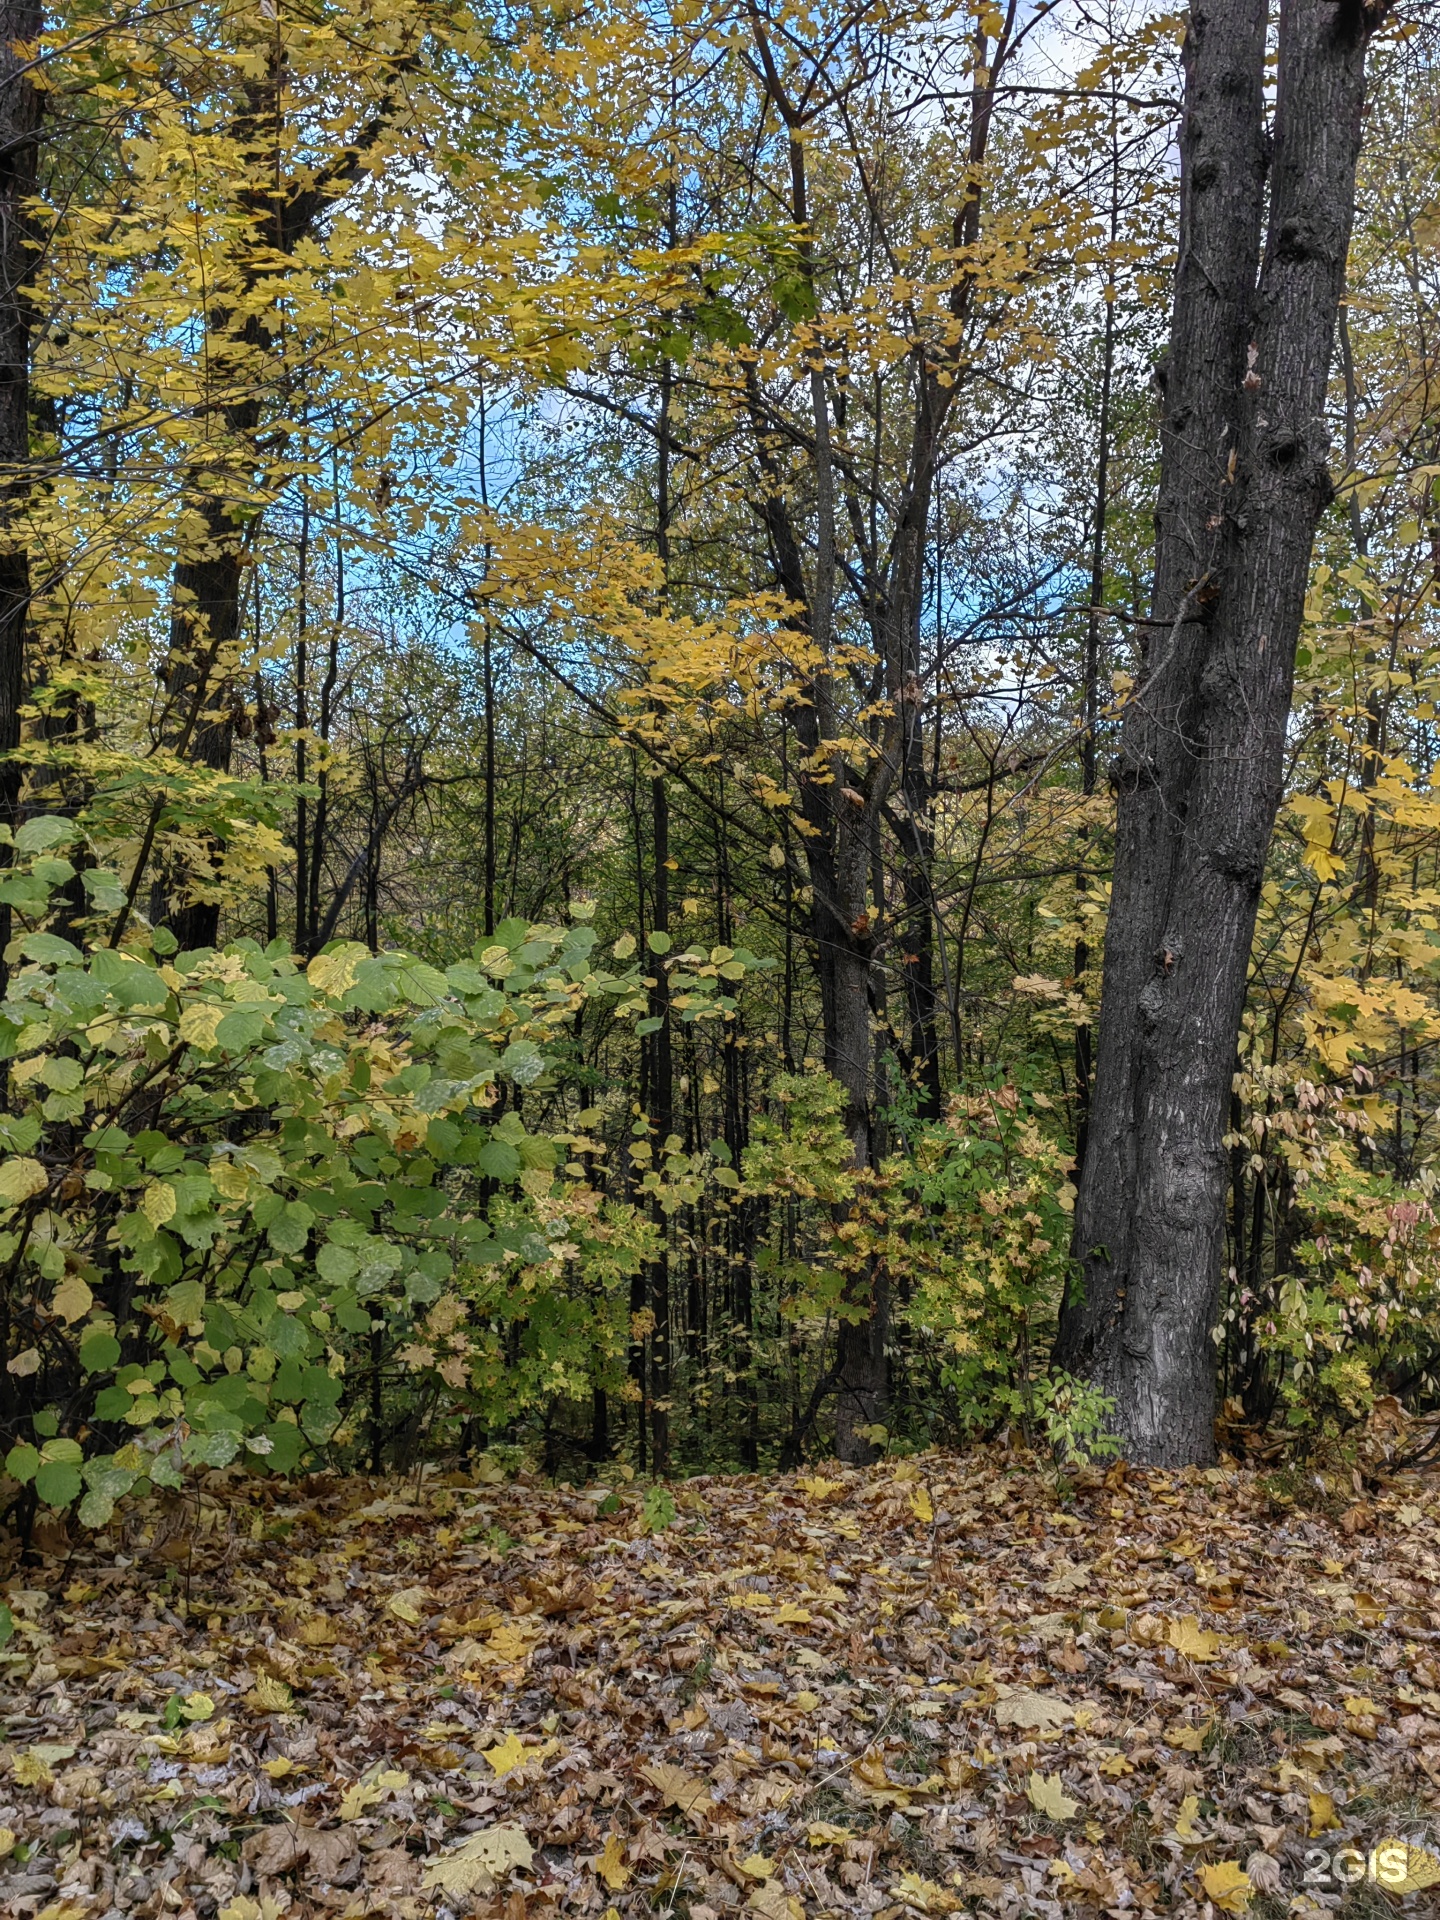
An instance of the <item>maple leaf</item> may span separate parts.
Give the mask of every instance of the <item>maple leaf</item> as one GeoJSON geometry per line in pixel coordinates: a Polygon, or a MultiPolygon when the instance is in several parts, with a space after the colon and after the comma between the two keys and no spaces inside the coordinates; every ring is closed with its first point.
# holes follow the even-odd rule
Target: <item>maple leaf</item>
{"type": "Polygon", "coordinates": [[[1024,1688],[1010,1688],[997,1689],[998,1695],[994,1710],[996,1726],[1042,1731],[1052,1730],[1068,1724],[1074,1717],[1074,1710],[1069,1703],[1057,1696],[1043,1694],[1024,1688]]]}
{"type": "Polygon", "coordinates": [[[1316,1838],[1327,1831],[1340,1829],[1342,1825],[1333,1797],[1328,1793],[1313,1790],[1308,1797],[1309,1837],[1316,1838]]]}
{"type": "Polygon", "coordinates": [[[707,1785],[676,1766],[665,1763],[657,1763],[639,1767],[638,1772],[660,1793],[663,1804],[674,1806],[697,1824],[701,1823],[713,1808],[713,1802],[707,1785]]]}
{"type": "Polygon", "coordinates": [[[613,1830],[607,1837],[604,1848],[592,1863],[596,1874],[613,1893],[625,1888],[632,1876],[631,1870],[625,1863],[619,1838],[613,1830]]]}
{"type": "Polygon", "coordinates": [[[339,1809],[341,1819],[350,1820],[360,1818],[372,1806],[377,1804],[392,1792],[401,1791],[410,1784],[409,1774],[401,1770],[378,1767],[353,1784],[342,1797],[339,1809]]]}
{"type": "Polygon", "coordinates": [[[503,1777],[522,1765],[542,1762],[560,1750],[560,1742],[553,1740],[545,1741],[533,1747],[526,1747],[517,1733],[511,1732],[485,1750],[485,1756],[496,1777],[503,1777]]]}
{"type": "Polygon", "coordinates": [[[1176,1816],[1174,1832],[1183,1843],[1189,1845],[1202,1844],[1206,1837],[1194,1824],[1199,1811],[1199,1796],[1189,1792],[1183,1798],[1176,1816]]]}
{"type": "Polygon", "coordinates": [[[54,1783],[54,1775],[50,1765],[33,1750],[17,1755],[12,1765],[12,1777],[18,1785],[28,1787],[47,1787],[54,1783]]]}
{"type": "Polygon", "coordinates": [[[1254,1895],[1255,1889],[1250,1877],[1237,1861],[1227,1861],[1200,1867],[1199,1876],[1207,1898],[1219,1909],[1230,1914],[1240,1914],[1246,1911],[1254,1895]]]}
{"type": "Polygon", "coordinates": [[[458,1895],[491,1890],[501,1878],[516,1868],[527,1869],[533,1860],[533,1849],[523,1829],[513,1824],[505,1824],[475,1832],[459,1845],[426,1864],[421,1883],[427,1889],[458,1895]]]}
{"type": "Polygon", "coordinates": [[[1375,1878],[1390,1892],[1403,1895],[1426,1890],[1440,1884],[1440,1855],[1428,1848],[1416,1847],[1403,1840],[1387,1840],[1374,1850],[1375,1878]]]}
{"type": "Polygon", "coordinates": [[[787,1894],[779,1882],[773,1879],[766,1881],[752,1891],[746,1903],[747,1909],[760,1915],[763,1920],[803,1920],[804,1910],[803,1904],[795,1896],[787,1894]]]}
{"type": "Polygon", "coordinates": [[[1184,1657],[1196,1662],[1209,1662],[1216,1657],[1220,1644],[1218,1635],[1203,1628],[1196,1616],[1188,1615],[1169,1622],[1166,1637],[1169,1645],[1184,1657]]]}
{"type": "Polygon", "coordinates": [[[1060,1774],[1045,1776],[1032,1770],[1027,1781],[1027,1795],[1034,1808],[1057,1822],[1068,1820],[1078,1811],[1080,1803],[1065,1794],[1060,1774]]]}
{"type": "Polygon", "coordinates": [[[289,1710],[293,1703],[292,1690],[286,1683],[263,1670],[258,1673],[254,1687],[246,1697],[247,1703],[264,1712],[284,1712],[289,1710]]]}

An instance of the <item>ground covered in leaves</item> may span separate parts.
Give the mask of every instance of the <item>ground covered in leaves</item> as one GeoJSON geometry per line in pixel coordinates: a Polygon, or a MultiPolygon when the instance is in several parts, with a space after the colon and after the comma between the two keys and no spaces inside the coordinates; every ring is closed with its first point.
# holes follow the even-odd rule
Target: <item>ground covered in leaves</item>
{"type": "Polygon", "coordinates": [[[277,1917],[490,1913],[497,1920],[820,1920],[820,1916],[1162,1915],[1435,1912],[1440,1854],[1440,1481],[1416,1477],[1342,1499],[1237,1473],[1088,1473],[1066,1487],[1026,1457],[928,1455],[867,1470],[580,1490],[521,1480],[226,1482],[73,1549],[52,1533],[6,1583],[17,1630],[1,1653],[0,1913],[15,1920],[273,1920],[277,1917]]]}

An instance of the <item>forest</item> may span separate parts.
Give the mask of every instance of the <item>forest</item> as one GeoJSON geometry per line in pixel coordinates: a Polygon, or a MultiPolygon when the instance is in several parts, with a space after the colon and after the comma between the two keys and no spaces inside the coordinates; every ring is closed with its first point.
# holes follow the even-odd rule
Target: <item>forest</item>
{"type": "Polygon", "coordinates": [[[1435,1220],[1440,812],[1436,791],[1440,41],[1431,11],[1342,0],[1199,0],[1190,13],[1078,0],[675,1],[249,0],[44,8],[2,7],[0,552],[0,1053],[0,1425],[11,1523],[93,1530],[200,1479],[493,1466],[576,1481],[872,1462],[1002,1439],[1053,1459],[1349,1472],[1377,1420],[1406,1428],[1414,1463],[1440,1450],[1440,1228],[1435,1220]]]}
{"type": "Polygon", "coordinates": [[[533,0],[0,0],[0,1915],[38,1920],[1427,1920],[1440,1890],[1440,21],[1422,0],[533,0]]]}

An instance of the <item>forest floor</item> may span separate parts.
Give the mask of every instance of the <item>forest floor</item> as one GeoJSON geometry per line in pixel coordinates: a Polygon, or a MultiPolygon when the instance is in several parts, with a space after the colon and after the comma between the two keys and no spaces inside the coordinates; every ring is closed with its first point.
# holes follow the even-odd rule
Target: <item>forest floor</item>
{"type": "Polygon", "coordinates": [[[1440,1893],[1440,1477],[1393,1479],[1377,1491],[1326,1493],[1298,1474],[1085,1472],[1067,1487],[1025,1455],[926,1455],[872,1469],[577,1490],[532,1480],[230,1481],[73,1549],[51,1533],[7,1581],[17,1631],[0,1653],[0,1912],[9,1920],[274,1920],[278,1917],[490,1913],[497,1920],[815,1920],[819,1917],[1142,1915],[1435,1913],[1440,1893]]]}

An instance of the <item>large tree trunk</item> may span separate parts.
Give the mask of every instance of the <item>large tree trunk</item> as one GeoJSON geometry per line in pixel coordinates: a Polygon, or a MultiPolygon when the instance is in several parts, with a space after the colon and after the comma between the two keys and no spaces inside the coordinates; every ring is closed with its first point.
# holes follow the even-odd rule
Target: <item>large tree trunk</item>
{"type": "MultiPolygon", "coordinates": [[[[27,203],[36,189],[40,97],[28,79],[28,64],[21,50],[42,31],[42,10],[39,4],[0,4],[0,755],[9,755],[20,745],[25,676],[25,643],[31,593],[28,553],[12,526],[29,488],[30,436],[29,372],[32,313],[28,285],[35,261],[27,203]]],[[[9,758],[0,760],[0,823],[14,827],[20,793],[22,769],[9,758]]],[[[10,937],[10,908],[0,905],[0,991],[7,975],[3,954],[10,937]]]]}
{"type": "Polygon", "coordinates": [[[1057,1359],[1116,1397],[1116,1422],[1134,1457],[1167,1465],[1213,1456],[1213,1348],[1226,1189],[1224,1126],[1261,879],[1279,800],[1295,650],[1315,528],[1331,496],[1323,404],[1351,225],[1368,39],[1379,16],[1348,0],[1284,0],[1267,245],[1256,292],[1265,162],[1263,95],[1266,8],[1262,0],[1202,0],[1191,10],[1182,142],[1182,218],[1170,357],[1166,370],[1153,615],[1144,674],[1122,736],[1114,888],[1106,947],[1096,1082],[1075,1230],[1083,1283],[1063,1314],[1057,1359]]]}

